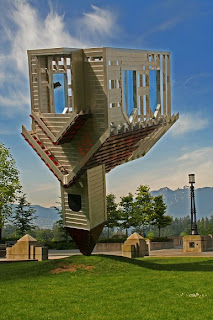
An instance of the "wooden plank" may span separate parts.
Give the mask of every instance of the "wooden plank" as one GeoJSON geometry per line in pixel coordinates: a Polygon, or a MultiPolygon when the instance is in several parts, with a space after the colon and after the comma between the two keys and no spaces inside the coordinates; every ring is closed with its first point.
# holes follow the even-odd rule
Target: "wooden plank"
{"type": "Polygon", "coordinates": [[[141,96],[145,95],[149,95],[149,87],[147,86],[145,87],[139,87],[138,90],[138,95],[141,96]]]}
{"type": "Polygon", "coordinates": [[[163,55],[162,58],[162,64],[163,80],[163,115],[166,116],[167,114],[166,96],[166,70],[165,55],[163,55]]]}
{"type": "Polygon", "coordinates": [[[119,89],[115,88],[117,89],[109,89],[109,103],[112,103],[121,102],[122,98],[121,94],[121,90],[119,87],[119,89]]]}
{"type": "MultiPolygon", "coordinates": [[[[157,91],[157,105],[159,104],[160,106],[161,102],[161,98],[160,85],[160,71],[159,69],[156,73],[156,85],[157,89],[156,87],[157,91]]],[[[161,114],[161,106],[158,113],[159,117],[161,114]]]]}
{"type": "Polygon", "coordinates": [[[170,73],[170,55],[167,55],[167,113],[170,117],[171,115],[171,83],[170,76],[171,78],[170,73]]]}
{"type": "Polygon", "coordinates": [[[111,70],[111,68],[108,68],[108,79],[111,80],[119,80],[121,77],[121,71],[119,66],[118,70],[111,70]]]}

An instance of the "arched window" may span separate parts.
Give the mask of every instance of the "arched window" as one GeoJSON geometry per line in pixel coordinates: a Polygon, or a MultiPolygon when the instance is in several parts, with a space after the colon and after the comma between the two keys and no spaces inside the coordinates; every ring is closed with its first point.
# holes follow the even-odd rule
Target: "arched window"
{"type": "Polygon", "coordinates": [[[129,117],[132,115],[137,108],[136,89],[136,71],[132,70],[123,70],[123,106],[124,110],[128,116],[129,117]]]}
{"type": "Polygon", "coordinates": [[[81,201],[81,197],[80,195],[72,194],[68,194],[68,200],[69,208],[73,211],[77,212],[80,211],[82,206],[81,201]]]}

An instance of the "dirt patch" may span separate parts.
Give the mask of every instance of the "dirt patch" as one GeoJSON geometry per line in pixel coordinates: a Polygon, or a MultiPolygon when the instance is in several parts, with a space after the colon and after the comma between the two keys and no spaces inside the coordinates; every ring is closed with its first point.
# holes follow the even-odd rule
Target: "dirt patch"
{"type": "Polygon", "coordinates": [[[77,269],[81,269],[85,270],[90,271],[94,269],[94,266],[87,266],[83,264],[76,265],[70,264],[72,265],[62,265],[62,266],[55,269],[51,271],[50,272],[50,273],[55,274],[57,274],[63,272],[76,272],[77,269]]]}

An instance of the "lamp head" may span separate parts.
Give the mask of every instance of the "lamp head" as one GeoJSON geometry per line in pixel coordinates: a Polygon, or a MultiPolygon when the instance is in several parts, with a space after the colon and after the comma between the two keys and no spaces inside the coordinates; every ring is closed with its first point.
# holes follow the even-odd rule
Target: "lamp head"
{"type": "Polygon", "coordinates": [[[191,184],[195,183],[195,174],[189,174],[189,183],[193,183],[191,184]]]}

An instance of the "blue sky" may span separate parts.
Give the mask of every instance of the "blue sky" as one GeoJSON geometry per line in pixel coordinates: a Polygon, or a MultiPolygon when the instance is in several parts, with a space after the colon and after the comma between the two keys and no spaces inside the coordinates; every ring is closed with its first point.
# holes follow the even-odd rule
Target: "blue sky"
{"type": "Polygon", "coordinates": [[[133,191],[141,184],[149,184],[152,190],[167,186],[173,189],[186,185],[188,181],[188,173],[196,173],[196,187],[213,186],[213,70],[212,58],[213,46],[212,36],[213,24],[213,0],[161,0],[143,1],[139,0],[113,1],[60,0],[55,1],[37,0],[26,1],[20,0],[0,0],[0,141],[10,148],[20,171],[21,182],[30,202],[46,206],[54,205],[59,196],[59,185],[55,178],[23,139],[20,133],[22,123],[30,130],[30,106],[27,59],[26,49],[53,47],[77,47],[106,46],[160,50],[167,50],[171,52],[172,66],[172,113],[180,112],[180,119],[152,149],[145,157],[118,167],[107,174],[107,191],[115,193],[117,197],[133,191]]]}

